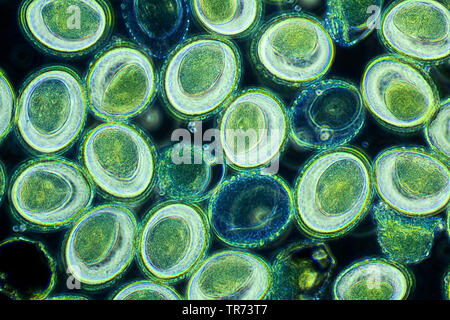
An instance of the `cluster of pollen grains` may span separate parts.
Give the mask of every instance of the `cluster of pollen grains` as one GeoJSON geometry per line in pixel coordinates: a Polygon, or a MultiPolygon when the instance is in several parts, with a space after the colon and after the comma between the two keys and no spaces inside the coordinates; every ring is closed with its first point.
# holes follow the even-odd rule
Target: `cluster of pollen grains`
{"type": "Polygon", "coordinates": [[[334,299],[339,300],[402,300],[407,299],[410,291],[414,285],[414,278],[410,271],[402,265],[394,262],[379,258],[373,258],[360,261],[353,264],[339,274],[334,283],[333,288],[334,299]]]}
{"type": "Polygon", "coordinates": [[[14,91],[11,85],[4,72],[0,69],[0,144],[2,141],[10,131],[15,99],[14,91]]]}
{"type": "Polygon", "coordinates": [[[242,37],[251,33],[257,26],[261,18],[262,8],[261,0],[192,0],[193,12],[199,23],[206,29],[211,32],[227,36],[242,37]]]}
{"type": "Polygon", "coordinates": [[[101,191],[108,197],[108,196],[125,201],[138,201],[143,197],[145,197],[152,187],[155,173],[155,153],[153,144],[146,135],[135,127],[121,123],[105,123],[91,130],[85,137],[81,147],[81,156],[88,173],[101,191]]]}
{"type": "Polygon", "coordinates": [[[128,284],[124,287],[118,292],[114,295],[113,300],[181,300],[180,296],[171,288],[167,286],[155,283],[148,281],[139,281],[128,284]]]}
{"type": "Polygon", "coordinates": [[[241,74],[241,59],[236,47],[230,42],[222,39],[210,37],[195,37],[188,40],[177,48],[169,58],[164,68],[162,77],[164,97],[169,108],[175,116],[186,119],[199,118],[205,118],[219,111],[223,104],[237,89],[241,74]]]}
{"type": "Polygon", "coordinates": [[[297,221],[302,231],[313,238],[335,238],[343,235],[355,228],[364,217],[370,207],[372,196],[372,186],[370,174],[371,168],[366,156],[357,150],[349,148],[340,148],[340,149],[324,151],[313,157],[304,167],[300,173],[294,191],[297,221]]]}
{"type": "MultiPolygon", "coordinates": [[[[15,299],[79,300],[98,299],[123,300],[350,300],[365,299],[388,300],[436,298],[450,299],[450,268],[447,251],[450,241],[450,0],[0,0],[0,8],[6,8],[0,29],[9,46],[0,53],[0,289],[0,297],[15,299]],[[18,235],[33,236],[33,242],[18,235]]],[[[257,303],[238,313],[260,314],[257,303]]],[[[197,314],[192,304],[181,313],[197,314]]],[[[225,310],[201,307],[212,312],[225,310]]]]}
{"type": "Polygon", "coordinates": [[[450,199],[450,175],[448,167],[433,156],[420,148],[393,147],[384,151],[377,156],[374,163],[374,176],[376,188],[380,197],[390,206],[394,209],[404,214],[411,216],[425,216],[437,213],[447,205],[450,199]]]}
{"type": "Polygon", "coordinates": [[[87,79],[87,91],[91,108],[95,116],[104,120],[126,120],[139,114],[145,111],[149,106],[156,94],[157,76],[151,58],[143,51],[130,44],[120,42],[109,47],[96,58],[91,66],[87,79]]]}
{"type": "Polygon", "coordinates": [[[26,148],[34,153],[62,153],[75,142],[84,127],[86,116],[86,96],[84,88],[78,75],[71,69],[64,67],[47,67],[29,77],[19,96],[15,116],[15,129],[19,138],[26,148]]]}
{"type": "Polygon", "coordinates": [[[408,61],[399,58],[395,56],[381,56],[372,61],[366,69],[361,86],[361,90],[364,101],[369,110],[378,121],[382,124],[393,130],[406,132],[416,130],[423,126],[434,114],[438,106],[438,98],[436,90],[430,80],[416,67],[408,61]]]}
{"type": "Polygon", "coordinates": [[[261,166],[267,164],[274,158],[278,157],[283,148],[287,133],[287,119],[284,106],[280,99],[267,90],[259,89],[249,89],[237,96],[225,110],[219,122],[219,127],[221,134],[221,143],[227,158],[232,165],[242,168],[249,168],[261,166]]]}
{"type": "Polygon", "coordinates": [[[33,44],[46,53],[65,57],[80,56],[93,51],[107,39],[112,29],[112,15],[110,6],[104,0],[27,0],[22,4],[20,12],[20,24],[25,34],[33,44]]]}
{"type": "Polygon", "coordinates": [[[257,256],[250,253],[238,251],[225,251],[213,255],[203,262],[202,264],[193,275],[188,283],[187,298],[191,300],[254,300],[263,299],[266,295],[271,283],[271,271],[267,263],[257,256]]]}
{"type": "Polygon", "coordinates": [[[293,14],[283,14],[272,19],[263,26],[260,32],[260,36],[254,38],[252,45],[251,54],[253,61],[257,68],[260,66],[264,69],[266,76],[276,82],[289,86],[299,86],[318,79],[324,76],[329,70],[334,59],[335,49],[332,41],[328,33],[321,24],[312,17],[308,16],[293,14]]]}
{"type": "Polygon", "coordinates": [[[167,202],[155,207],[148,213],[143,222],[140,231],[138,247],[140,264],[145,273],[157,280],[170,282],[174,282],[183,278],[201,262],[205,254],[209,244],[209,228],[206,217],[198,207],[181,203],[171,202],[167,202]]]}
{"type": "Polygon", "coordinates": [[[11,180],[10,200],[14,210],[18,218],[36,228],[42,230],[52,230],[61,228],[73,222],[84,210],[90,206],[94,194],[94,190],[81,168],[76,164],[62,158],[56,158],[52,157],[39,160],[32,160],[24,164],[15,174],[11,180]]]}
{"type": "Polygon", "coordinates": [[[65,261],[69,273],[82,283],[89,286],[108,285],[121,276],[131,263],[134,254],[136,229],[137,229],[135,217],[132,212],[125,208],[114,204],[106,204],[92,209],[81,217],[72,228],[68,234],[65,243],[65,261]]]}
{"type": "Polygon", "coordinates": [[[388,8],[385,11],[379,31],[380,37],[385,45],[390,49],[401,54],[420,60],[428,62],[439,62],[445,59],[449,56],[450,48],[450,13],[448,9],[445,5],[433,0],[407,0],[405,1],[396,1],[388,8]]]}

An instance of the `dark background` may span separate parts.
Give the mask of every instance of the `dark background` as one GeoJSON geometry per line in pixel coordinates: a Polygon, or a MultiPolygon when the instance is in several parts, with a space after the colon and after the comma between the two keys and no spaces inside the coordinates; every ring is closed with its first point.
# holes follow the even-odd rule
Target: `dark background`
{"type": "MultiPolygon", "coordinates": [[[[92,55],[79,59],[64,60],[46,55],[35,49],[23,36],[18,24],[18,14],[19,0],[0,0],[0,67],[5,70],[17,94],[27,76],[44,66],[58,64],[68,65],[84,76],[91,59],[92,55]]],[[[107,297],[121,285],[130,281],[145,278],[134,262],[119,283],[109,288],[97,292],[71,291],[66,289],[67,276],[62,263],[62,244],[65,231],[50,233],[15,232],[13,229],[18,223],[11,220],[8,200],[5,194],[4,200],[0,208],[0,242],[11,236],[22,236],[35,240],[42,241],[57,264],[57,283],[53,293],[83,294],[89,297],[101,299],[107,297]]],[[[442,279],[445,269],[450,265],[450,242],[447,234],[443,231],[436,239],[430,257],[419,264],[410,266],[416,277],[416,287],[409,299],[442,299],[442,279]]],[[[351,263],[362,258],[381,255],[373,222],[369,214],[364,222],[348,236],[328,242],[337,262],[334,276],[351,263]]],[[[373,58],[386,52],[378,40],[376,32],[351,49],[336,48],[336,56],[329,76],[347,79],[359,85],[366,64],[373,58]]],[[[368,115],[366,124],[361,133],[351,144],[363,148],[372,159],[385,148],[396,145],[426,145],[421,132],[407,136],[397,135],[386,131],[378,125],[368,115]]],[[[159,145],[164,144],[175,127],[187,127],[187,123],[170,118],[159,97],[150,109],[159,114],[162,120],[159,126],[147,126],[143,115],[134,121],[147,129],[154,141],[159,145]]],[[[31,157],[21,148],[12,131],[8,137],[0,146],[0,158],[5,164],[8,177],[12,175],[16,167],[22,162],[31,157]]],[[[300,151],[290,145],[286,149],[282,160],[279,174],[285,178],[292,186],[299,168],[313,153],[300,151]]],[[[269,248],[254,251],[270,261],[278,251],[293,241],[305,239],[294,225],[285,236],[269,248]]],[[[242,87],[260,85],[252,70],[247,52],[248,41],[240,39],[237,43],[241,50],[244,66],[242,87]]],[[[430,73],[439,88],[441,99],[449,95],[448,63],[447,66],[431,70],[430,73]]],[[[120,0],[110,0],[115,10],[116,22],[113,35],[125,39],[130,39],[125,29],[120,10],[120,0]]],[[[298,1],[282,7],[265,5],[265,20],[282,11],[294,11],[298,1]]],[[[153,193],[147,202],[135,210],[138,219],[148,210],[155,201],[159,201],[158,194],[153,193]]],[[[307,12],[322,17],[325,10],[325,0],[319,5],[307,12]]],[[[205,33],[191,21],[189,35],[205,33]]],[[[33,266],[26,257],[18,256],[18,261],[27,265],[29,272],[33,272],[33,266]]],[[[77,144],[63,156],[74,159],[77,153],[77,144]]],[[[182,296],[185,292],[186,280],[174,287],[182,296]]],[[[225,247],[215,239],[209,253],[225,247]]],[[[297,94],[283,96],[284,101],[288,107],[297,94]]],[[[86,129],[96,124],[96,120],[89,116],[86,129]]],[[[164,61],[155,60],[158,70],[164,61]]],[[[327,289],[324,298],[329,299],[331,294],[327,289]]],[[[203,124],[205,129],[214,123],[203,124]]],[[[95,203],[102,202],[100,198],[95,203]]]]}

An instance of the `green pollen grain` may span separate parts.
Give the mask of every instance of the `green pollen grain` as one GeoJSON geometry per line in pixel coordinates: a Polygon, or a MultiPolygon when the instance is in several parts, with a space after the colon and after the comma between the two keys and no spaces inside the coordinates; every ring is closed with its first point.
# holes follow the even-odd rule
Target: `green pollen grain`
{"type": "Polygon", "coordinates": [[[70,109],[70,94],[64,83],[58,80],[48,80],[39,84],[32,93],[28,109],[28,115],[33,126],[42,133],[46,134],[50,134],[56,131],[62,127],[66,121],[68,117],[70,109]]]}
{"type": "Polygon", "coordinates": [[[385,96],[386,105],[390,112],[398,119],[402,121],[408,121],[416,119],[422,116],[425,112],[427,108],[427,102],[423,93],[410,83],[403,81],[394,81],[387,89],[385,96]]]}
{"type": "Polygon", "coordinates": [[[176,218],[172,218],[168,219],[165,219],[156,224],[152,229],[147,241],[146,246],[148,258],[155,267],[161,270],[166,270],[171,268],[178,264],[184,257],[188,249],[190,240],[189,228],[183,220],[176,218]]]}
{"type": "Polygon", "coordinates": [[[123,300],[166,300],[166,298],[161,293],[151,290],[141,290],[134,292],[126,296],[123,300]]]}
{"type": "Polygon", "coordinates": [[[201,10],[209,22],[216,24],[222,24],[230,21],[233,17],[237,10],[238,4],[238,0],[199,0],[199,6],[201,10]]]}
{"type": "Polygon", "coordinates": [[[446,26],[446,22],[445,18],[440,11],[432,7],[428,4],[418,2],[410,5],[396,12],[393,18],[393,21],[396,27],[402,32],[414,38],[426,41],[433,41],[433,42],[441,40],[447,36],[446,26]]]}
{"type": "Polygon", "coordinates": [[[368,19],[373,12],[368,12],[368,8],[372,6],[377,5],[378,1],[370,0],[341,0],[342,10],[343,13],[350,26],[354,27],[355,26],[359,26],[363,25],[367,23],[368,19]]]}
{"type": "Polygon", "coordinates": [[[202,94],[214,87],[221,77],[225,66],[224,58],[225,58],[223,50],[217,45],[200,45],[192,48],[184,57],[181,63],[179,74],[179,80],[182,90],[191,95],[197,95],[202,94]]]}
{"type": "Polygon", "coordinates": [[[400,193],[407,197],[415,199],[430,197],[441,191],[448,184],[448,179],[445,175],[431,160],[424,157],[404,154],[398,157],[395,164],[395,174],[393,178],[396,186],[400,193]]]}
{"type": "Polygon", "coordinates": [[[147,77],[144,70],[139,65],[129,65],[118,71],[114,76],[110,82],[109,85],[105,91],[102,102],[102,108],[107,112],[114,115],[121,114],[125,114],[135,110],[144,100],[147,95],[147,90],[148,84],[147,77]]]}
{"type": "Polygon", "coordinates": [[[94,265],[100,263],[108,256],[115,245],[119,237],[119,224],[113,216],[109,215],[97,215],[89,219],[78,229],[74,242],[74,250],[79,259],[88,265],[94,265]]]}
{"type": "Polygon", "coordinates": [[[98,160],[103,168],[114,176],[121,179],[130,178],[137,169],[139,161],[137,147],[131,137],[126,133],[119,130],[106,130],[97,136],[94,141],[94,150],[98,160]]]}
{"type": "Polygon", "coordinates": [[[326,169],[318,180],[316,188],[316,196],[320,207],[328,214],[341,214],[352,208],[358,200],[362,191],[364,178],[359,167],[354,162],[347,160],[340,160],[326,169]]]}
{"type": "Polygon", "coordinates": [[[275,53],[276,54],[291,60],[299,59],[312,54],[317,46],[317,35],[314,27],[308,23],[302,22],[298,22],[294,23],[290,23],[282,26],[275,31],[270,42],[275,53]]]}
{"type": "Polygon", "coordinates": [[[60,207],[62,203],[66,200],[71,191],[70,188],[64,180],[56,174],[49,172],[34,172],[24,179],[20,189],[20,200],[24,207],[28,210],[40,212],[48,212],[60,207]]]}
{"type": "Polygon", "coordinates": [[[395,258],[395,260],[404,262],[419,261],[428,255],[434,238],[433,235],[433,231],[419,226],[405,224],[395,220],[382,221],[382,227],[380,231],[380,236],[379,240],[383,246],[383,249],[388,252],[390,256],[395,258]]]}
{"type": "Polygon", "coordinates": [[[208,268],[204,270],[200,280],[200,288],[208,297],[223,298],[230,297],[243,289],[250,280],[252,273],[251,267],[247,261],[231,256],[226,256],[219,261],[215,261],[210,264],[208,268]]]}
{"type": "Polygon", "coordinates": [[[345,295],[345,300],[390,300],[393,295],[394,291],[393,287],[389,283],[385,282],[378,281],[370,277],[362,279],[351,286],[348,290],[345,295]]]}
{"type": "Polygon", "coordinates": [[[307,292],[311,290],[314,290],[319,283],[322,279],[316,270],[314,262],[306,259],[298,262],[295,267],[298,272],[296,275],[297,279],[296,283],[299,290],[303,292],[307,292]]]}
{"type": "Polygon", "coordinates": [[[100,16],[92,8],[81,1],[77,0],[56,0],[48,3],[42,10],[42,16],[48,29],[55,35],[61,38],[72,40],[80,40],[88,38],[94,35],[100,24],[100,16]],[[75,23],[78,16],[80,20],[79,24],[75,23]],[[77,10],[79,10],[79,15],[77,14],[77,10]],[[74,10],[69,9],[74,7],[74,10]]]}
{"type": "Polygon", "coordinates": [[[238,154],[239,143],[234,139],[239,139],[240,135],[249,136],[249,138],[245,142],[245,152],[247,152],[251,149],[256,146],[261,137],[262,130],[265,130],[266,125],[265,117],[261,109],[256,105],[250,102],[247,102],[238,104],[230,114],[227,120],[226,129],[224,130],[232,130],[227,140],[229,140],[235,145],[234,152],[238,154]]]}

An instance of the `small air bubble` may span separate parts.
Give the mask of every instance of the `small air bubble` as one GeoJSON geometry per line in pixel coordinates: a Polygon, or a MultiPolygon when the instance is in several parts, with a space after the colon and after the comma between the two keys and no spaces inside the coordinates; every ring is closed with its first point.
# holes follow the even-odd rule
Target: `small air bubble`
{"type": "Polygon", "coordinates": [[[319,139],[322,141],[326,141],[330,140],[330,139],[332,135],[331,136],[331,131],[327,129],[324,129],[323,131],[322,129],[319,135],[319,139]]]}
{"type": "Polygon", "coordinates": [[[191,133],[195,133],[197,130],[195,122],[189,122],[188,125],[188,129],[191,133]]]}

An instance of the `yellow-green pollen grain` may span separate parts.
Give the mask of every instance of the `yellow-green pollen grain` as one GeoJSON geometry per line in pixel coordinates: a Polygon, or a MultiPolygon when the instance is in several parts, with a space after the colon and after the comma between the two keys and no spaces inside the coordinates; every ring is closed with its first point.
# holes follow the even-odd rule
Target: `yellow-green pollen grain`
{"type": "Polygon", "coordinates": [[[237,10],[238,6],[238,0],[199,0],[199,6],[204,15],[208,21],[214,24],[222,24],[227,22],[231,20],[235,14],[237,10]]]}
{"type": "Polygon", "coordinates": [[[404,81],[398,81],[398,80],[391,83],[385,94],[385,100],[388,110],[398,119],[402,121],[409,121],[421,117],[427,109],[427,103],[426,98],[420,90],[408,82],[404,81]]]}
{"type": "Polygon", "coordinates": [[[314,26],[313,26],[306,22],[295,22],[286,24],[278,28],[274,33],[270,41],[275,54],[295,62],[295,60],[303,58],[312,54],[315,50],[317,46],[317,35],[314,26]]]}
{"type": "Polygon", "coordinates": [[[306,292],[315,288],[322,280],[319,274],[314,270],[318,269],[315,266],[313,261],[304,259],[306,260],[302,260],[295,264],[295,270],[298,270],[296,275],[297,279],[296,283],[300,291],[306,292]]]}
{"type": "Polygon", "coordinates": [[[48,80],[40,83],[32,92],[28,108],[28,115],[33,126],[42,133],[46,134],[50,134],[56,131],[62,127],[66,121],[68,117],[70,109],[70,94],[65,84],[58,80],[48,80]]]}
{"type": "Polygon", "coordinates": [[[147,239],[146,246],[147,257],[152,264],[157,268],[161,270],[166,270],[171,268],[178,264],[182,260],[186,253],[189,245],[190,236],[189,233],[189,228],[183,220],[176,218],[167,218],[157,223],[152,229],[147,239]]]}
{"type": "Polygon", "coordinates": [[[244,150],[247,152],[258,144],[261,137],[262,131],[266,129],[266,123],[264,114],[259,106],[250,102],[245,102],[237,105],[231,112],[227,120],[225,130],[230,130],[231,135],[228,135],[228,139],[234,147],[234,152],[238,154],[239,143],[235,140],[240,138],[240,135],[248,135],[256,139],[246,139],[244,150]]]}
{"type": "Polygon", "coordinates": [[[111,114],[125,114],[133,110],[143,102],[147,94],[148,81],[144,70],[139,65],[128,65],[118,71],[113,77],[104,93],[102,104],[102,109],[111,114]]]}
{"type": "Polygon", "coordinates": [[[396,257],[396,259],[408,260],[412,257],[422,257],[426,256],[429,249],[428,244],[434,239],[431,231],[420,226],[406,225],[399,221],[390,219],[388,220],[382,221],[382,230],[380,238],[380,241],[391,256],[396,257]]]}
{"type": "Polygon", "coordinates": [[[202,292],[209,297],[222,298],[229,297],[244,289],[251,277],[252,273],[251,265],[247,261],[231,256],[226,256],[217,261],[212,262],[204,271],[199,282],[202,292]]]}
{"type": "Polygon", "coordinates": [[[20,197],[20,201],[27,210],[42,212],[49,212],[59,207],[67,198],[70,192],[70,188],[64,180],[56,174],[49,172],[35,172],[25,177],[22,183],[19,191],[20,197]]]}
{"type": "Polygon", "coordinates": [[[367,21],[371,13],[368,13],[368,9],[370,6],[377,5],[377,1],[371,0],[341,0],[342,10],[343,14],[350,26],[354,27],[364,25],[367,21]]]}
{"type": "Polygon", "coordinates": [[[447,186],[448,180],[443,172],[431,160],[424,157],[405,154],[401,154],[395,162],[395,169],[393,178],[397,189],[404,196],[414,199],[419,199],[433,196],[447,186]]]}
{"type": "Polygon", "coordinates": [[[220,45],[202,45],[193,47],[183,58],[180,66],[179,75],[179,81],[183,91],[190,95],[196,95],[205,93],[216,85],[222,74],[225,66],[224,53],[220,45]]]}
{"type": "Polygon", "coordinates": [[[352,207],[357,201],[362,191],[364,179],[360,169],[353,161],[345,160],[341,160],[334,163],[323,172],[318,181],[316,187],[316,196],[320,207],[326,214],[341,214],[352,208],[352,207]]]}
{"type": "Polygon", "coordinates": [[[123,179],[130,178],[137,169],[139,160],[137,147],[132,138],[126,133],[120,130],[116,130],[106,130],[98,134],[94,141],[93,149],[98,160],[104,169],[115,177],[123,179]]]}
{"type": "Polygon", "coordinates": [[[97,30],[100,23],[100,16],[92,8],[81,1],[77,0],[56,0],[48,3],[42,10],[42,17],[51,33],[61,38],[69,40],[81,40],[93,36],[97,30]],[[71,23],[75,24],[76,21],[71,21],[78,17],[81,19],[79,23],[80,28],[72,27],[71,23]],[[71,7],[79,9],[79,15],[75,16],[76,11],[68,10],[71,7]]]}
{"type": "Polygon", "coordinates": [[[140,291],[133,292],[126,296],[123,300],[166,300],[166,298],[160,293],[156,291],[152,290],[138,290],[140,291]]]}
{"type": "Polygon", "coordinates": [[[431,41],[433,42],[441,40],[447,36],[446,26],[446,22],[445,18],[440,11],[427,4],[418,2],[406,6],[395,13],[393,19],[395,26],[402,32],[416,39],[424,41],[431,41]]]}
{"type": "Polygon", "coordinates": [[[394,293],[394,289],[390,283],[382,281],[378,281],[369,276],[369,277],[361,279],[361,280],[353,284],[346,292],[344,298],[346,300],[390,300],[394,293]]]}
{"type": "Polygon", "coordinates": [[[74,250],[79,259],[88,265],[94,265],[103,261],[110,253],[110,252],[114,247],[119,237],[119,225],[114,216],[108,215],[98,215],[88,219],[85,223],[81,225],[77,232],[74,242],[74,250]]]}

